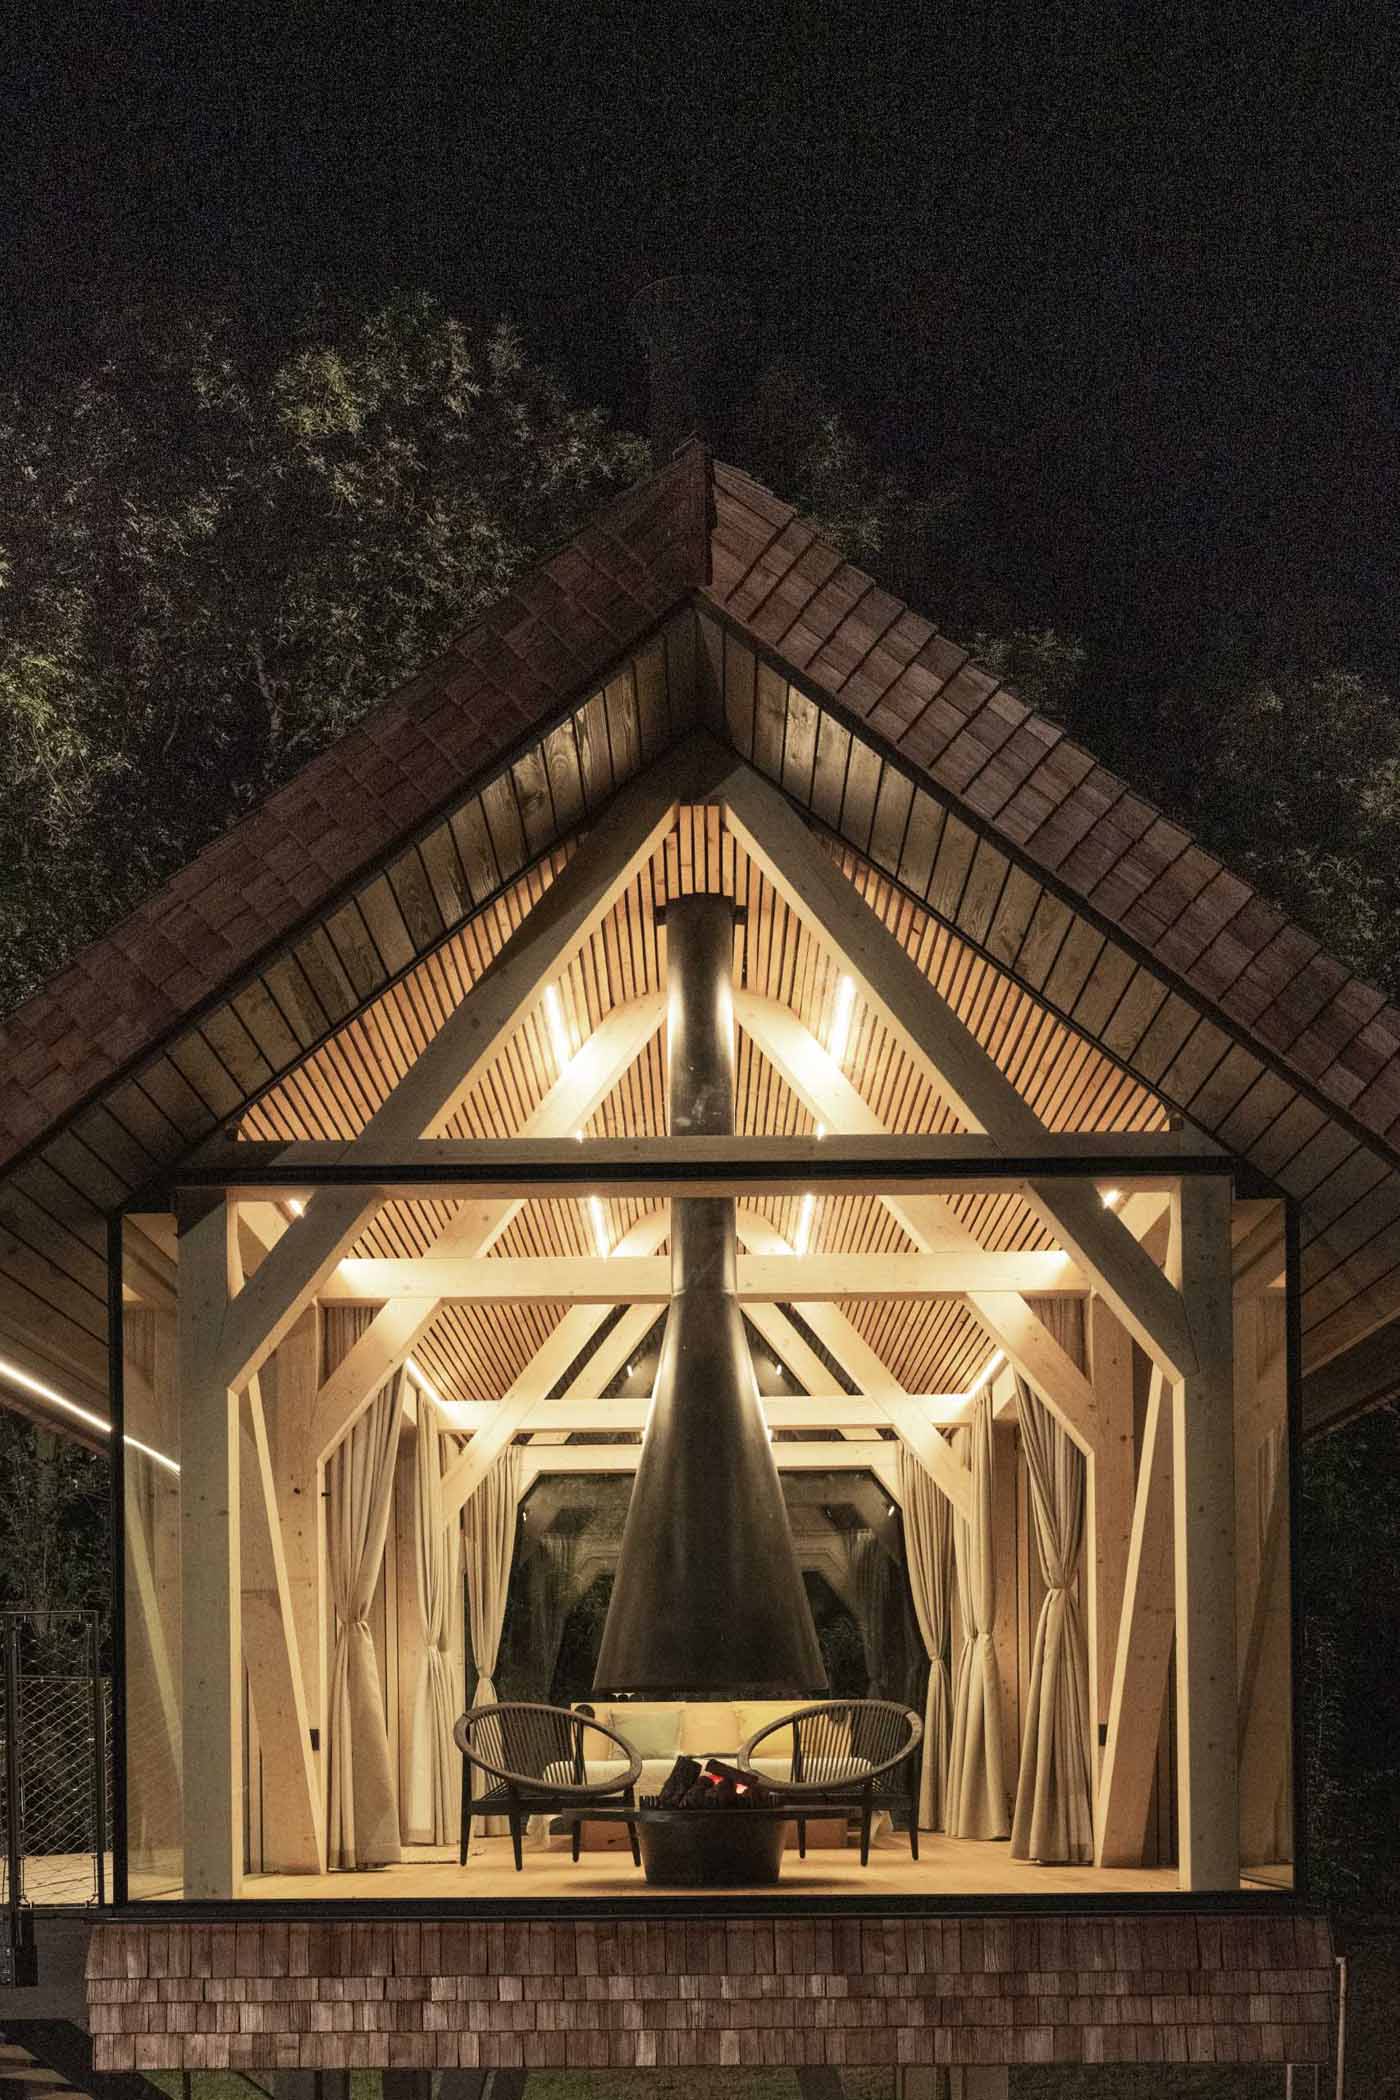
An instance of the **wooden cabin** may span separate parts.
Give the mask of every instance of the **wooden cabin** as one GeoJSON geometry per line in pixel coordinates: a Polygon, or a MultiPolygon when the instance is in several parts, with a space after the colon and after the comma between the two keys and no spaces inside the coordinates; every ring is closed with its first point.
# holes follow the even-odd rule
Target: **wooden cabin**
{"type": "MultiPolygon", "coordinates": [[[[92,1939],[89,2015],[102,2068],[318,2070],[769,2063],[981,2067],[1043,2061],[1317,2061],[1326,2051],[1330,1952],[1299,1853],[1292,1586],[1297,1439],[1388,1391],[1400,1294],[1400,1016],[1070,739],[829,547],[791,508],[693,443],[520,582],[484,621],[74,963],[0,1029],[0,1384],[8,1401],[113,1449],[118,1547],[115,1909],[92,1939]],[[566,1821],[534,1815],[517,1871],[508,1834],[476,1820],[463,1864],[457,1714],[486,1700],[586,1704],[652,1409],[676,1203],[733,1203],[735,1292],[830,1698],[902,1704],[919,1722],[906,1811],[887,1810],[864,1865],[840,1817],[765,1889],[685,1892],[643,1880],[618,1823],[595,1817],[576,1859],[566,1821]],[[732,903],[733,1134],[675,1134],[668,1112],[668,910],[698,894],[732,903]]],[[[759,1710],[718,1664],[706,1696],[612,1701],[611,1724],[649,1759],[735,1753],[759,1710]]]]}

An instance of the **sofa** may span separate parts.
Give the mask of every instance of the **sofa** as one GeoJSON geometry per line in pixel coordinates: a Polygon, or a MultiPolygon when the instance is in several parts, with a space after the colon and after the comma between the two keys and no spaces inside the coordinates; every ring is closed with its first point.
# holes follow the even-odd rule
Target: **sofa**
{"type": "MultiPolygon", "coordinates": [[[[743,1745],[762,1728],[808,1702],[791,1699],[779,1701],[580,1702],[580,1707],[627,1740],[641,1757],[643,1767],[636,1788],[638,1798],[659,1792],[679,1756],[732,1760],[743,1745]]],[[[788,1730],[772,1736],[753,1768],[765,1778],[784,1781],[791,1776],[792,1735],[788,1730]]],[[[606,1757],[606,1738],[585,1733],[583,1750],[588,1781],[621,1776],[627,1764],[606,1757]]],[[[863,1759],[851,1757],[850,1776],[855,1778],[866,1768],[863,1759]]]]}

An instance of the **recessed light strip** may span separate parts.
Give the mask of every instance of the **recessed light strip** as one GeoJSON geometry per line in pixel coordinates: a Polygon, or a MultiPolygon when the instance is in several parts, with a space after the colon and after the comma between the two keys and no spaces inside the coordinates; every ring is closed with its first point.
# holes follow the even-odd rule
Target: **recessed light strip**
{"type": "MultiPolygon", "coordinates": [[[[21,1390],[30,1393],[105,1436],[111,1436],[111,1422],[106,1418],[72,1400],[51,1386],[35,1378],[8,1359],[0,1357],[0,1377],[21,1390]]],[[[125,1443],[176,1475],[180,1472],[179,1464],[167,1455],[128,1434],[124,1439],[125,1443]]]]}

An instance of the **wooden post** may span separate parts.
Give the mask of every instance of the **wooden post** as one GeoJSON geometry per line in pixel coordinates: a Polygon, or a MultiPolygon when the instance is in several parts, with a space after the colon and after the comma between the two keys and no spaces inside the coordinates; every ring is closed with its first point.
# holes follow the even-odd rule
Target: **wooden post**
{"type": "Polygon", "coordinates": [[[184,1895],[189,1900],[230,1899],[240,1894],[243,1872],[241,1582],[239,1527],[239,1412],[235,1396],[217,1370],[224,1321],[235,1287],[234,1206],[220,1196],[183,1202],[179,1219],[178,1331],[181,1426],[182,1745],[184,1820],[184,1895]]]}
{"type": "Polygon", "coordinates": [[[1093,1769],[1097,1784],[1108,1727],[1116,1652],[1126,1584],[1135,1494],[1132,1346],[1129,1336],[1101,1294],[1093,1295],[1086,1310],[1089,1366],[1099,1428],[1087,1461],[1085,1582],[1093,1769]]]}
{"type": "Polygon", "coordinates": [[[325,1604],[325,1511],[322,1469],[314,1435],[313,1414],[319,1378],[319,1314],[314,1305],[303,1312],[269,1361],[264,1402],[271,1402],[269,1429],[284,1560],[301,1669],[308,1726],[315,1731],[318,1773],[322,1768],[327,1664],[327,1614],[325,1604]]]}
{"type": "Polygon", "coordinates": [[[1199,1368],[1172,1387],[1172,1420],[1178,1718],[1178,1814],[1180,1886],[1185,1890],[1237,1888],[1239,1881],[1238,1755],[1238,1688],[1235,1613],[1235,1547],[1234,1350],[1230,1236],[1231,1190],[1224,1177],[1186,1177],[1179,1192],[1181,1287],[1199,1368]]]}
{"type": "Polygon", "coordinates": [[[1110,1687],[1107,1732],[1095,1809],[1095,1864],[1104,1867],[1142,1864],[1175,1626],[1170,1413],[1162,1373],[1154,1365],[1140,1451],[1122,1606],[1110,1687]]]}

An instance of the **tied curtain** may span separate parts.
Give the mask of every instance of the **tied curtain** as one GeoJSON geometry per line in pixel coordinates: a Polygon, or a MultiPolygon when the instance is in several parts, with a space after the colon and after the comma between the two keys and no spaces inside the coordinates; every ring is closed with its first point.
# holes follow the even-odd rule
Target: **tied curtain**
{"type": "MultiPolygon", "coordinates": [[[[382,1569],[393,1498],[405,1375],[402,1369],[389,1379],[333,1452],[326,1464],[328,1576],[336,1625],[327,1710],[328,1768],[327,1858],[331,1868],[360,1868],[396,1862],[401,1858],[396,1795],[377,1657],[369,1617],[382,1569]]],[[[364,1321],[336,1323],[349,1333],[327,1331],[327,1355],[331,1366],[347,1353],[364,1321]]]]}
{"type": "Polygon", "coordinates": [[[952,1718],[952,1693],[950,1671],[953,1569],[953,1515],[951,1503],[903,1443],[897,1452],[908,1580],[916,1619],[929,1664],[921,1758],[918,1815],[920,1829],[937,1830],[945,1820],[952,1718]]]}
{"type": "Polygon", "coordinates": [[[1082,1553],[1085,1518],[1085,1461],[1073,1441],[1018,1375],[1016,1393],[1038,1558],[1045,1590],[1035,1634],[1012,1832],[1011,1856],[1043,1862],[1092,1862],[1094,1846],[1086,1633],[1074,1590],[1082,1553]]]}
{"type": "Polygon", "coordinates": [[[970,1523],[953,1518],[954,1559],[962,1634],[955,1680],[944,1827],[951,1836],[984,1839],[1004,1839],[1009,1833],[1003,1747],[1000,1683],[993,1637],[996,1597],[993,1521],[993,1434],[990,1390],[985,1385],[974,1403],[970,1425],[954,1433],[953,1445],[972,1473],[972,1515],[970,1523]]]}
{"type": "Polygon", "coordinates": [[[515,1545],[518,1477],[513,1449],[506,1450],[468,1498],[463,1515],[463,1544],[471,1644],[478,1675],[473,1704],[478,1707],[497,1702],[494,1679],[515,1545]]]}
{"type": "Polygon", "coordinates": [[[460,1524],[444,1522],[442,1495],[443,1458],[455,1452],[455,1442],[444,1433],[440,1412],[420,1390],[414,1480],[416,1590],[423,1647],[414,1696],[409,1794],[405,1827],[436,1846],[456,1842],[460,1832],[460,1762],[451,1731],[464,1703],[462,1676],[462,1565],[460,1524]]]}
{"type": "MultiPolygon", "coordinates": [[[[518,1470],[513,1448],[508,1447],[469,1497],[463,1509],[462,1534],[468,1616],[472,1653],[478,1674],[472,1703],[475,1708],[496,1703],[498,1697],[494,1681],[515,1546],[518,1496],[518,1470]]],[[[492,1816],[477,1823],[487,1836],[501,1835],[510,1828],[506,1817],[492,1816]]],[[[532,1839],[540,1839],[541,1827],[532,1827],[532,1839]]]]}

